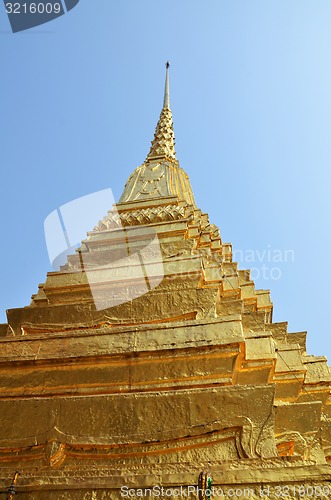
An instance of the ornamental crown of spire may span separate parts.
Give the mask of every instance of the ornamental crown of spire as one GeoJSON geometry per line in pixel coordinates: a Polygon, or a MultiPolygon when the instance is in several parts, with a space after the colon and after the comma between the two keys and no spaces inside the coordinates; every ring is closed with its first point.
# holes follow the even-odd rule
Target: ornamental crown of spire
{"type": "Polygon", "coordinates": [[[144,163],[135,169],[129,178],[119,201],[119,203],[135,202],[141,201],[154,200],[153,204],[159,204],[160,198],[175,197],[180,201],[185,201],[189,204],[195,206],[195,202],[194,197],[188,176],[180,166],[176,157],[172,113],[170,109],[169,70],[170,62],[166,62],[166,75],[163,107],[156,127],[153,141],[149,152],[144,163]]]}
{"type": "Polygon", "coordinates": [[[170,107],[169,73],[170,62],[166,62],[166,76],[164,96],[163,107],[156,128],[153,141],[148,155],[145,161],[150,161],[162,159],[167,159],[176,160],[175,144],[175,140],[173,126],[173,119],[170,107]]]}

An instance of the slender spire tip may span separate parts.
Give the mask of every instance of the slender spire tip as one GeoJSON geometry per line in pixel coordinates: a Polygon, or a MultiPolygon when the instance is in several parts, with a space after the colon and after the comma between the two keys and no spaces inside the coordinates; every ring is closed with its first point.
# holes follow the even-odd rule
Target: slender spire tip
{"type": "Polygon", "coordinates": [[[165,86],[164,101],[163,105],[164,109],[165,107],[170,108],[170,99],[169,80],[169,70],[170,64],[168,60],[166,63],[166,77],[165,86]]]}

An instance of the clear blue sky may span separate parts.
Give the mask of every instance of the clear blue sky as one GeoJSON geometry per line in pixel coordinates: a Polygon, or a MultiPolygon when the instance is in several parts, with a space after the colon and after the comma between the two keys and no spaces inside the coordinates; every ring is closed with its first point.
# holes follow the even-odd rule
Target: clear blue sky
{"type": "Polygon", "coordinates": [[[238,256],[250,262],[240,262],[240,268],[255,267],[257,287],[270,289],[274,305],[274,321],[289,321],[290,331],[308,330],[308,351],[314,354],[326,354],[331,361],[331,342],[328,315],[330,304],[328,253],[331,247],[330,221],[331,109],[331,5],[330,0],[203,0],[169,0],[163,3],[152,0],[80,0],[78,6],[57,20],[29,31],[11,34],[3,3],[0,3],[1,103],[0,123],[1,133],[0,163],[1,167],[1,268],[0,321],[5,322],[5,309],[27,305],[50,268],[43,232],[43,223],[48,214],[61,205],[81,196],[110,187],[117,200],[129,175],[146,157],[162,104],[165,60],[171,60],[171,103],[174,119],[178,158],[190,177],[198,205],[220,229],[224,242],[231,241],[238,256]]]}

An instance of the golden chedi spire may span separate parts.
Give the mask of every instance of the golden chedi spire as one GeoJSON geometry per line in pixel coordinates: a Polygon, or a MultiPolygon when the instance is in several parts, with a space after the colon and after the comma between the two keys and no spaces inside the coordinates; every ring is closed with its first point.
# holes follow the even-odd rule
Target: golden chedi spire
{"type": "Polygon", "coordinates": [[[194,197],[188,176],[180,166],[176,157],[172,113],[170,107],[169,74],[170,63],[166,62],[166,76],[163,106],[155,131],[154,138],[152,142],[150,150],[144,163],[137,168],[128,179],[121,197],[118,203],[122,203],[176,196],[181,201],[185,201],[191,205],[195,205],[194,197]]]}

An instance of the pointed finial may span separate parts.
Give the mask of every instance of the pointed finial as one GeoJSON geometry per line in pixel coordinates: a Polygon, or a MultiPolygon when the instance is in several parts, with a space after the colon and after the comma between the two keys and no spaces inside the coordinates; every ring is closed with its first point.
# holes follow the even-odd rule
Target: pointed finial
{"type": "Polygon", "coordinates": [[[166,76],[165,87],[164,100],[163,107],[166,108],[170,108],[170,99],[169,80],[169,70],[170,64],[168,60],[166,63],[166,76]]]}
{"type": "Polygon", "coordinates": [[[163,107],[156,127],[153,141],[148,155],[145,161],[151,161],[163,159],[170,159],[177,162],[175,150],[175,141],[173,127],[172,113],[170,109],[169,79],[168,71],[170,64],[168,61],[166,64],[166,77],[164,99],[163,107]]]}

